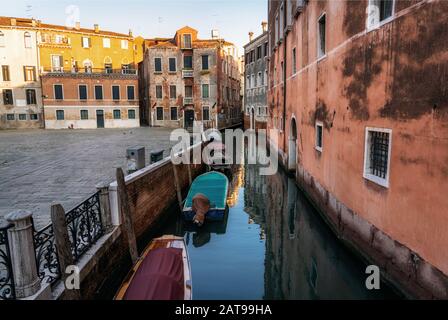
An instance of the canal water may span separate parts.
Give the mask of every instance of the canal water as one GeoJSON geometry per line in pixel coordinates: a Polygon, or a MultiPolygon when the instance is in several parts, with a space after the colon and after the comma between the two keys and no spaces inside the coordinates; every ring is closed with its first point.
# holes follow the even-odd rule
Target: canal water
{"type": "Polygon", "coordinates": [[[185,237],[192,268],[193,288],[193,299],[394,299],[401,298],[383,282],[380,290],[367,290],[365,286],[367,265],[343,245],[332,232],[295,184],[293,179],[280,170],[277,174],[270,176],[261,176],[257,165],[241,165],[234,167],[230,180],[230,190],[228,198],[229,211],[223,223],[207,223],[200,229],[183,222],[178,212],[174,212],[160,234],[174,233],[185,237]]]}

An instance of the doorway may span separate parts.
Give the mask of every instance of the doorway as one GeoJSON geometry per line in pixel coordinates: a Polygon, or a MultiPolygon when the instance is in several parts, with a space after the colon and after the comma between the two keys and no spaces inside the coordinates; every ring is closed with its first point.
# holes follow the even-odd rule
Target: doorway
{"type": "Polygon", "coordinates": [[[97,124],[97,128],[104,128],[104,111],[102,110],[97,110],[96,113],[97,124]]]}
{"type": "Polygon", "coordinates": [[[194,118],[194,110],[190,110],[192,109],[188,110],[185,110],[184,113],[184,124],[185,128],[193,128],[194,118]]]}
{"type": "Polygon", "coordinates": [[[289,139],[288,152],[288,169],[291,171],[295,171],[296,169],[297,155],[297,131],[296,122],[294,118],[292,118],[291,122],[289,139]]]}

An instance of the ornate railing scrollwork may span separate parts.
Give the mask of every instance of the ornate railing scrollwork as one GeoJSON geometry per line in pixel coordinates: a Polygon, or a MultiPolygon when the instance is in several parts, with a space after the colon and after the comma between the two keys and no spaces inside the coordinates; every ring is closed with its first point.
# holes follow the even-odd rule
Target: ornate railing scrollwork
{"type": "Polygon", "coordinates": [[[7,300],[14,299],[16,298],[15,294],[14,279],[12,271],[11,258],[10,249],[7,230],[13,225],[7,225],[5,226],[0,226],[0,299],[7,300]]]}

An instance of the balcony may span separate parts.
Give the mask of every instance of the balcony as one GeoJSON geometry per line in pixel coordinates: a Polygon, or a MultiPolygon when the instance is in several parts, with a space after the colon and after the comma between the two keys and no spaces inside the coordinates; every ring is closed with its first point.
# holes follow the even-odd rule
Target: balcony
{"type": "Polygon", "coordinates": [[[186,105],[192,105],[193,103],[193,97],[184,97],[183,99],[183,103],[184,107],[186,105]]]}
{"type": "Polygon", "coordinates": [[[185,78],[193,78],[194,74],[194,71],[191,69],[186,69],[182,70],[182,77],[185,78]]]}
{"type": "Polygon", "coordinates": [[[70,68],[58,67],[53,67],[51,68],[41,68],[41,75],[56,75],[64,76],[71,75],[69,76],[78,75],[85,76],[89,75],[96,76],[137,76],[137,69],[123,69],[101,68],[78,68],[74,67],[70,68]]]}

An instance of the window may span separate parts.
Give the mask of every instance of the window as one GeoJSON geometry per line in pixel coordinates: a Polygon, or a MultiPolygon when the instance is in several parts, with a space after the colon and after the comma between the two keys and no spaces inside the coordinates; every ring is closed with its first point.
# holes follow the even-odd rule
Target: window
{"type": "Polygon", "coordinates": [[[26,89],[26,99],[27,105],[35,105],[36,103],[36,90],[34,89],[26,89]]]}
{"type": "Polygon", "coordinates": [[[316,122],[315,127],[316,136],[315,145],[316,150],[322,152],[323,142],[323,124],[320,122],[316,122]]]}
{"type": "Polygon", "coordinates": [[[117,119],[121,119],[121,111],[119,109],[115,109],[114,111],[113,109],[113,118],[117,120],[117,119]]]}
{"type": "Polygon", "coordinates": [[[176,107],[172,107],[171,106],[170,111],[171,120],[178,120],[178,108],[176,107]]]}
{"type": "Polygon", "coordinates": [[[210,119],[209,107],[203,107],[202,114],[202,120],[205,121],[209,121],[210,119]]]}
{"type": "Polygon", "coordinates": [[[94,89],[95,91],[95,99],[98,100],[102,100],[103,98],[103,86],[101,85],[95,85],[94,89]]]}
{"type": "Polygon", "coordinates": [[[108,38],[103,38],[103,47],[105,48],[109,48],[111,47],[110,43],[110,39],[108,38]]]}
{"type": "Polygon", "coordinates": [[[257,48],[256,58],[257,60],[262,58],[262,48],[263,47],[259,46],[257,48]]]}
{"type": "Polygon", "coordinates": [[[80,110],[80,116],[81,120],[88,120],[88,110],[80,110]]]}
{"type": "Polygon", "coordinates": [[[318,23],[318,58],[323,57],[326,53],[326,45],[325,47],[326,41],[326,15],[324,14],[319,18],[318,23]]]}
{"type": "Polygon", "coordinates": [[[32,43],[31,34],[29,32],[25,32],[24,35],[24,42],[25,48],[32,48],[32,43]]]}
{"type": "Polygon", "coordinates": [[[25,121],[27,117],[26,118],[26,114],[19,114],[19,120],[21,121],[25,121]]]}
{"type": "Polygon", "coordinates": [[[176,72],[177,70],[176,58],[169,58],[169,72],[176,72]]]}
{"type": "Polygon", "coordinates": [[[250,59],[251,63],[255,62],[255,53],[253,49],[250,53],[250,59]]]}
{"type": "Polygon", "coordinates": [[[182,37],[182,48],[192,49],[192,45],[191,34],[183,34],[182,37]]]}
{"type": "Polygon", "coordinates": [[[128,119],[136,119],[136,111],[133,109],[129,109],[128,112],[128,119]]]}
{"type": "Polygon", "coordinates": [[[24,71],[24,80],[29,82],[36,81],[36,76],[35,67],[31,66],[25,66],[23,67],[24,71]]]}
{"type": "Polygon", "coordinates": [[[64,98],[63,89],[63,85],[59,84],[55,84],[54,87],[54,98],[57,100],[63,100],[64,98]]]}
{"type": "Polygon", "coordinates": [[[162,59],[160,57],[156,57],[155,59],[154,57],[155,71],[156,72],[162,72],[162,59]]]}
{"type": "Polygon", "coordinates": [[[52,71],[55,72],[62,72],[63,70],[63,56],[61,55],[51,55],[51,61],[52,71]]]}
{"type": "Polygon", "coordinates": [[[256,85],[255,80],[255,76],[253,73],[251,76],[251,87],[254,88],[255,88],[256,85]]]}
{"type": "Polygon", "coordinates": [[[15,119],[15,114],[7,114],[7,120],[10,121],[16,120],[15,119]]]}
{"type": "Polygon", "coordinates": [[[297,67],[296,52],[296,48],[294,48],[292,52],[292,74],[296,74],[297,72],[297,67]]]}
{"type": "Polygon", "coordinates": [[[265,58],[268,54],[268,45],[267,41],[264,45],[264,56],[265,58]]]}
{"type": "Polygon", "coordinates": [[[156,120],[163,120],[164,118],[164,112],[163,107],[157,107],[156,110],[156,120]]]}
{"type": "Polygon", "coordinates": [[[2,68],[2,75],[3,81],[10,81],[10,77],[9,66],[7,65],[3,65],[2,68]]]}
{"type": "Polygon", "coordinates": [[[112,99],[115,100],[120,100],[120,86],[116,85],[113,85],[112,88],[112,99]]]}
{"type": "Polygon", "coordinates": [[[59,120],[63,120],[65,119],[64,110],[56,110],[56,119],[59,120]]]}
{"type": "Polygon", "coordinates": [[[191,86],[185,86],[185,97],[186,97],[190,98],[193,97],[193,87],[191,86]]]}
{"type": "Polygon", "coordinates": [[[389,172],[391,148],[391,141],[392,129],[373,128],[367,127],[366,129],[364,163],[364,178],[365,178],[378,184],[385,187],[389,187],[389,172]]]}
{"type": "Polygon", "coordinates": [[[87,100],[88,96],[87,95],[87,85],[80,85],[78,86],[79,96],[79,100],[85,100],[83,101],[87,100]]]}
{"type": "Polygon", "coordinates": [[[268,80],[268,72],[269,71],[265,70],[264,75],[264,85],[267,86],[268,80]]]}
{"type": "Polygon", "coordinates": [[[184,69],[192,69],[193,66],[192,61],[192,56],[190,55],[184,55],[184,69]]]}
{"type": "Polygon", "coordinates": [[[91,44],[91,41],[89,37],[82,37],[82,47],[85,48],[90,48],[91,44]]]}
{"type": "Polygon", "coordinates": [[[202,98],[209,98],[209,84],[202,84],[202,98]]]}
{"type": "Polygon", "coordinates": [[[135,100],[135,87],[133,86],[127,86],[127,96],[128,100],[135,100]]]}
{"type": "Polygon", "coordinates": [[[209,55],[202,55],[202,70],[209,70],[209,55]]]}
{"type": "Polygon", "coordinates": [[[127,50],[128,48],[128,40],[121,40],[121,49],[123,49],[127,50]]]}
{"type": "Polygon", "coordinates": [[[0,31],[0,47],[4,47],[5,45],[5,38],[4,33],[0,31]]]}
{"type": "Polygon", "coordinates": [[[31,120],[35,121],[38,120],[38,115],[36,114],[30,114],[30,120],[31,120]]]}
{"type": "Polygon", "coordinates": [[[172,99],[176,99],[177,96],[176,87],[175,85],[170,85],[170,98],[172,99]]]}
{"type": "Polygon", "coordinates": [[[110,63],[105,63],[104,68],[105,68],[105,72],[108,74],[112,74],[113,72],[112,64],[110,63]]]}
{"type": "Polygon", "coordinates": [[[392,17],[394,9],[394,0],[369,0],[367,24],[368,29],[374,28],[378,26],[382,22],[386,20],[391,17],[392,17]]]}
{"type": "Polygon", "coordinates": [[[258,75],[257,86],[262,86],[263,84],[262,73],[260,72],[258,72],[258,75]]]}
{"type": "Polygon", "coordinates": [[[162,90],[162,86],[160,85],[156,85],[156,98],[158,99],[162,99],[163,95],[162,90]]]}

